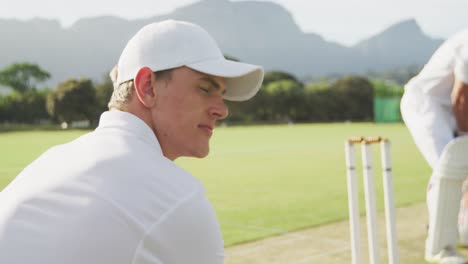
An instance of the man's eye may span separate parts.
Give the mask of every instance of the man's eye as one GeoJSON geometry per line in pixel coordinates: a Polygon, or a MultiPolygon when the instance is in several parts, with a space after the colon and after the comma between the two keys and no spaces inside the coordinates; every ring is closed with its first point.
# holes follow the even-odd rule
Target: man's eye
{"type": "Polygon", "coordinates": [[[210,89],[208,88],[203,87],[199,87],[199,89],[203,92],[208,94],[210,91],[210,89]]]}

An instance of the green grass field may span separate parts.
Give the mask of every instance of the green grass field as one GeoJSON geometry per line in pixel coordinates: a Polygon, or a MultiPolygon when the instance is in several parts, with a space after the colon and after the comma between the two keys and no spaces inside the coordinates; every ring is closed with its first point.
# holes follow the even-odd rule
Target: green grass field
{"type": "MultiPolygon", "coordinates": [[[[380,135],[390,138],[392,142],[392,153],[396,200],[398,206],[422,202],[425,198],[425,190],[430,171],[417,149],[403,124],[388,124],[378,125],[367,123],[341,124],[317,124],[234,127],[217,128],[212,141],[210,156],[204,159],[178,159],[177,163],[191,172],[205,184],[207,191],[207,195],[212,202],[220,221],[226,246],[240,243],[290,231],[319,225],[345,219],[347,215],[346,171],[344,157],[344,140],[351,135],[380,135]]],[[[86,131],[0,132],[0,189],[4,186],[26,165],[50,146],[70,141],[86,131]]],[[[382,194],[381,173],[376,170],[377,193],[382,194]]],[[[380,162],[377,147],[373,157],[378,171],[380,162]]],[[[383,199],[380,194],[378,205],[383,210],[383,199]]]]}

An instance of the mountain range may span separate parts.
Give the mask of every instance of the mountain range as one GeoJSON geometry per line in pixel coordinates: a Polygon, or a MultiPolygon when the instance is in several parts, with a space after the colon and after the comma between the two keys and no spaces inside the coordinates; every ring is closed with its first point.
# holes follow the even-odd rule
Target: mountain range
{"type": "Polygon", "coordinates": [[[318,34],[302,32],[289,12],[280,5],[270,2],[259,2],[253,1],[231,2],[227,0],[203,0],[177,9],[169,14],[134,20],[128,20],[116,17],[106,16],[82,19],[67,28],[62,27],[57,20],[34,19],[27,21],[0,19],[0,32],[2,32],[0,44],[0,69],[15,62],[26,61],[36,63],[52,74],[51,86],[68,78],[78,78],[85,77],[100,81],[115,64],[128,39],[140,28],[146,24],[167,19],[187,20],[203,27],[215,38],[224,54],[251,63],[262,65],[267,70],[280,70],[289,72],[301,78],[308,76],[322,76],[332,74],[357,74],[369,71],[379,71],[412,65],[423,65],[443,40],[431,38],[424,33],[413,18],[393,25],[379,33],[350,47],[326,40],[318,34]]]}

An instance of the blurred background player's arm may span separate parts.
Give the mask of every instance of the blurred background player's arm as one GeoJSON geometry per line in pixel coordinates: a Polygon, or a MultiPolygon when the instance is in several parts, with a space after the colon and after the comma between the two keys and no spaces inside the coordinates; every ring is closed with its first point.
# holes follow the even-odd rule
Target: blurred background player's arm
{"type": "Polygon", "coordinates": [[[455,53],[454,78],[454,84],[451,95],[452,107],[456,121],[457,125],[457,135],[468,135],[468,44],[466,40],[457,48],[455,53]]]}
{"type": "Polygon", "coordinates": [[[455,78],[454,86],[452,92],[452,105],[454,114],[456,119],[458,130],[458,134],[468,134],[468,84],[459,79],[455,78]]]}

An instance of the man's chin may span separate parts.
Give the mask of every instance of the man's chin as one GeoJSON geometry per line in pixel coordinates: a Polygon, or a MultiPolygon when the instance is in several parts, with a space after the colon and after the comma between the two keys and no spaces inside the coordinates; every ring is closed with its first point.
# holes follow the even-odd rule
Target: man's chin
{"type": "Polygon", "coordinates": [[[199,158],[204,158],[208,156],[209,152],[208,150],[207,152],[200,154],[194,157],[199,158]]]}
{"type": "Polygon", "coordinates": [[[197,150],[191,153],[190,157],[199,158],[206,158],[204,157],[208,156],[209,152],[209,148],[205,148],[207,149],[197,150]]]}

